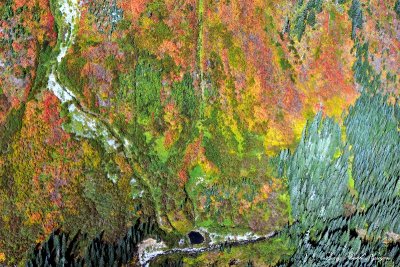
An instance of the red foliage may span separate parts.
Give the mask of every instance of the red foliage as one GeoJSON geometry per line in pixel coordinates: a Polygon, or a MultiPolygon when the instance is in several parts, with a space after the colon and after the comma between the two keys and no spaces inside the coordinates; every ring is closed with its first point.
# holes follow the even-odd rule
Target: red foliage
{"type": "Polygon", "coordinates": [[[145,9],[148,2],[151,2],[148,0],[131,0],[129,1],[122,1],[121,6],[125,11],[129,11],[128,12],[132,18],[133,22],[137,21],[140,15],[145,9]]]}
{"type": "Polygon", "coordinates": [[[187,146],[185,155],[183,161],[182,167],[178,174],[178,175],[180,179],[180,186],[184,186],[187,181],[188,177],[187,171],[191,166],[194,163],[199,160],[203,160],[205,159],[204,155],[205,151],[204,147],[201,146],[202,142],[202,137],[201,137],[196,140],[187,146]]]}
{"type": "Polygon", "coordinates": [[[41,19],[43,22],[42,24],[45,32],[47,33],[47,38],[50,40],[54,40],[57,38],[57,34],[55,30],[55,22],[54,17],[50,11],[48,11],[43,15],[41,19]]]}
{"type": "Polygon", "coordinates": [[[47,141],[50,144],[61,144],[69,138],[69,135],[62,130],[62,125],[63,119],[59,116],[60,108],[59,101],[57,97],[53,94],[49,92],[45,92],[43,103],[44,109],[42,115],[43,120],[49,125],[52,133],[48,136],[47,141]]]}
{"type": "Polygon", "coordinates": [[[26,4],[31,5],[36,1],[23,0],[14,0],[14,5],[13,9],[15,12],[18,8],[28,5],[26,4]]]}

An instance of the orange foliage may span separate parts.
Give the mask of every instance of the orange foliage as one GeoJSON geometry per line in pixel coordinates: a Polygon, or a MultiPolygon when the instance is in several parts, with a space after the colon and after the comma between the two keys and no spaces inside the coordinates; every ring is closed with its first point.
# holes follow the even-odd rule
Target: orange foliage
{"type": "Polygon", "coordinates": [[[174,78],[182,77],[185,72],[195,70],[196,62],[196,54],[198,34],[198,24],[196,10],[197,1],[191,0],[176,1],[170,0],[165,0],[166,12],[160,18],[153,14],[146,13],[146,9],[139,9],[144,15],[139,18],[139,24],[135,28],[137,36],[138,46],[147,50],[154,54],[160,59],[170,56],[178,68],[167,74],[174,78]],[[161,39],[154,31],[156,27],[161,24],[165,24],[171,33],[161,39]]]}
{"type": "Polygon", "coordinates": [[[40,213],[39,212],[35,212],[33,213],[29,216],[28,223],[32,225],[36,223],[40,223],[42,219],[42,217],[40,213]]]}
{"type": "Polygon", "coordinates": [[[7,70],[0,75],[0,86],[6,98],[6,103],[11,103],[11,105],[1,108],[0,117],[0,121],[3,121],[3,115],[6,116],[11,108],[18,108],[21,102],[25,102],[29,94],[36,75],[37,57],[44,41],[48,41],[49,46],[56,44],[56,34],[54,26],[54,18],[50,10],[49,0],[14,0],[12,7],[14,11],[13,16],[0,22],[0,26],[2,30],[0,34],[0,39],[7,39],[7,45],[0,46],[0,58],[7,62],[7,70]],[[18,34],[10,34],[16,31],[16,27],[23,28],[25,33],[24,35],[18,34]],[[40,20],[36,21],[33,15],[40,15],[40,20]],[[20,7],[25,7],[20,11],[16,12],[20,7]]]}
{"type": "Polygon", "coordinates": [[[202,159],[205,159],[204,154],[204,149],[201,145],[202,141],[201,137],[196,140],[187,146],[185,155],[183,161],[183,165],[180,171],[179,172],[180,184],[182,187],[186,183],[188,179],[188,175],[187,171],[191,166],[193,163],[202,159]]]}
{"type": "Polygon", "coordinates": [[[34,6],[35,2],[36,1],[24,0],[14,0],[14,8],[13,6],[14,12],[19,8],[25,6],[29,6],[27,7],[31,8],[34,6]]]}
{"type": "Polygon", "coordinates": [[[118,153],[115,157],[115,161],[122,173],[130,175],[132,175],[133,171],[131,166],[129,164],[125,159],[123,155],[119,154],[118,153]]]}
{"type": "Polygon", "coordinates": [[[311,32],[314,36],[307,45],[313,48],[310,52],[306,52],[305,61],[301,67],[299,75],[303,83],[301,85],[306,96],[305,101],[305,105],[315,113],[321,110],[327,115],[334,116],[339,120],[342,111],[355,101],[357,94],[353,79],[353,73],[351,69],[354,59],[350,53],[353,43],[349,36],[342,33],[345,32],[351,32],[351,23],[346,14],[335,13],[337,23],[332,23],[329,11],[325,10],[319,16],[322,25],[319,31],[311,32]]]}
{"type": "Polygon", "coordinates": [[[371,0],[369,4],[369,8],[370,12],[363,12],[366,17],[364,26],[363,37],[370,44],[369,53],[370,54],[369,61],[377,73],[381,73],[382,89],[393,95],[398,96],[400,93],[400,89],[399,80],[395,81],[388,79],[388,74],[400,76],[400,70],[399,66],[400,58],[400,37],[399,39],[400,20],[395,13],[393,8],[395,1],[393,0],[389,1],[371,0]]]}
{"type": "Polygon", "coordinates": [[[205,154],[205,149],[202,145],[203,137],[202,135],[191,143],[187,146],[184,157],[182,162],[182,166],[178,174],[180,181],[180,186],[184,186],[188,179],[188,171],[197,164],[201,165],[204,171],[209,172],[207,171],[212,171],[212,172],[216,171],[216,168],[212,162],[208,160],[205,154]]]}
{"type": "Polygon", "coordinates": [[[48,142],[52,144],[56,144],[56,143],[60,144],[69,139],[69,135],[62,130],[61,126],[63,119],[59,115],[60,110],[59,101],[57,97],[53,93],[45,92],[43,104],[44,106],[44,111],[42,115],[43,119],[46,123],[50,125],[52,134],[47,139],[48,142]]]}
{"type": "Polygon", "coordinates": [[[181,120],[179,112],[175,104],[173,103],[169,103],[165,105],[164,110],[164,120],[167,124],[167,128],[165,132],[165,136],[164,145],[167,149],[168,148],[176,141],[179,136],[179,134],[182,129],[181,120]]]}
{"type": "Polygon", "coordinates": [[[0,263],[5,262],[6,258],[6,255],[2,252],[0,252],[0,263]]]}
{"type": "Polygon", "coordinates": [[[129,0],[125,1],[122,1],[121,6],[124,10],[128,12],[128,13],[132,18],[133,22],[136,22],[141,14],[145,9],[148,2],[151,2],[148,0],[129,0]]]}
{"type": "Polygon", "coordinates": [[[42,241],[49,233],[57,227],[62,220],[59,208],[74,206],[68,203],[77,199],[68,198],[64,200],[63,195],[68,193],[68,189],[71,183],[76,183],[77,176],[81,175],[79,147],[62,128],[62,120],[59,115],[60,107],[58,99],[51,92],[44,92],[40,102],[31,101],[27,103],[23,120],[23,126],[20,133],[16,137],[13,146],[13,151],[9,156],[8,161],[12,163],[14,176],[14,189],[16,193],[16,198],[15,200],[18,211],[26,215],[24,220],[26,225],[33,226],[40,226],[43,230],[41,235],[37,237],[38,241],[42,241]]]}

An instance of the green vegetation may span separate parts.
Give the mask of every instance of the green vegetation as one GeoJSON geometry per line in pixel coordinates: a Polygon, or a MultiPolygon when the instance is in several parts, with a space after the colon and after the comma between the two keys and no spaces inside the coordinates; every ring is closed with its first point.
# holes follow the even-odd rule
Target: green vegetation
{"type": "Polygon", "coordinates": [[[299,42],[304,34],[307,25],[314,26],[316,22],[316,15],[322,11],[323,0],[309,0],[305,5],[303,1],[298,1],[297,4],[298,9],[294,18],[294,26],[291,32],[293,35],[294,33],[297,38],[299,42]]]}
{"type": "Polygon", "coordinates": [[[1,124],[0,125],[0,154],[5,154],[9,153],[11,149],[10,144],[14,135],[21,129],[22,125],[22,118],[24,113],[25,107],[23,106],[16,110],[14,108],[7,117],[7,121],[5,123],[1,124]]]}
{"type": "Polygon", "coordinates": [[[78,232],[72,239],[69,235],[58,230],[52,233],[48,240],[45,242],[41,248],[36,248],[30,257],[26,265],[27,267],[40,266],[58,266],[62,265],[73,266],[115,266],[123,264],[129,264],[132,260],[137,250],[136,245],[149,236],[157,237],[159,232],[154,221],[150,220],[144,221],[137,220],[135,224],[127,232],[125,236],[113,243],[104,241],[102,233],[89,242],[85,236],[78,232]]]}
{"type": "Polygon", "coordinates": [[[362,29],[363,25],[363,12],[361,6],[361,4],[359,0],[353,0],[352,3],[351,7],[348,13],[350,17],[352,20],[352,34],[351,32],[352,39],[355,39],[356,37],[356,30],[358,29],[362,29]]]}
{"type": "MultiPolygon", "coordinates": [[[[286,235],[282,235],[269,240],[243,246],[221,246],[221,251],[205,253],[193,257],[187,256],[180,256],[181,260],[185,266],[210,266],[214,265],[221,266],[228,266],[233,263],[240,266],[262,266],[268,263],[268,266],[274,266],[281,261],[288,260],[291,254],[294,252],[295,248],[286,235]]],[[[162,258],[155,262],[153,266],[158,266],[161,262],[167,260],[162,258]]]]}
{"type": "MultiPolygon", "coordinates": [[[[387,97],[378,94],[373,96],[363,93],[349,113],[345,120],[347,143],[342,145],[339,126],[330,119],[322,120],[320,114],[306,127],[301,141],[293,156],[281,156],[287,169],[283,173],[289,177],[289,182],[292,210],[296,223],[288,228],[289,236],[295,243],[299,241],[300,245],[288,263],[298,266],[300,263],[315,265],[332,263],[337,259],[342,263],[346,262],[348,255],[379,255],[379,257],[387,257],[387,266],[395,266],[399,264],[399,246],[385,236],[390,232],[398,233],[400,229],[400,218],[396,208],[400,200],[398,192],[399,158],[395,156],[400,152],[397,115],[400,109],[399,104],[391,105],[387,103],[387,97]],[[332,155],[336,148],[345,150],[336,160],[332,155]],[[361,234],[364,230],[366,235],[361,234]]],[[[363,259],[372,264],[374,259],[363,259]]],[[[355,259],[358,265],[361,259],[355,259]]]]}
{"type": "Polygon", "coordinates": [[[160,99],[161,79],[161,75],[160,70],[153,66],[148,60],[140,58],[138,64],[135,69],[136,96],[136,103],[138,112],[142,117],[139,118],[139,120],[144,122],[152,118],[154,119],[160,117],[162,111],[160,99]]]}
{"type": "MultiPolygon", "coordinates": [[[[63,38],[68,31],[57,0],[28,2],[8,0],[0,5],[0,14],[5,29],[0,36],[0,236],[0,252],[0,264],[15,265],[26,259],[28,247],[50,238],[33,252],[28,265],[57,265],[68,264],[101,266],[137,263],[137,243],[148,237],[165,241],[169,248],[186,247],[188,231],[208,232],[201,247],[208,246],[213,235],[222,242],[219,250],[196,255],[174,254],[151,262],[152,266],[223,266],[228,265],[251,266],[275,265],[314,266],[329,265],[331,254],[345,259],[347,253],[368,253],[391,258],[394,266],[398,265],[399,204],[399,121],[397,55],[391,45],[396,42],[396,31],[388,21],[395,15],[391,9],[389,18],[379,18],[380,8],[374,1],[325,1],[321,0],[275,1],[120,1],[108,0],[81,2],[79,6],[81,13],[73,33],[74,40],[60,64],[55,61],[62,45],[72,40],[63,38]],[[53,68],[60,84],[73,92],[77,98],[63,105],[52,92],[46,90],[49,73],[53,68]],[[279,233],[270,239],[241,246],[231,246],[223,239],[233,235],[245,235],[249,232],[261,236],[273,232],[279,233]],[[285,31],[277,31],[284,21],[285,31]],[[82,234],[70,239],[79,230],[82,234]]],[[[399,17],[399,0],[389,3],[399,17]]]]}
{"type": "Polygon", "coordinates": [[[356,51],[356,60],[353,66],[354,76],[356,80],[363,88],[369,92],[373,93],[377,92],[381,87],[381,78],[379,73],[377,74],[369,62],[369,46],[368,42],[361,45],[357,39],[355,47],[356,51]]]}
{"type": "Polygon", "coordinates": [[[188,119],[192,120],[196,119],[199,115],[199,107],[200,105],[198,96],[195,89],[193,85],[193,80],[190,75],[186,73],[183,78],[181,82],[174,83],[173,86],[172,96],[173,100],[177,105],[180,112],[180,114],[184,115],[188,119]]]}
{"type": "Polygon", "coordinates": [[[294,220],[299,221],[305,220],[310,223],[314,223],[319,220],[324,221],[334,218],[343,213],[343,207],[340,205],[346,200],[347,183],[348,179],[347,170],[347,165],[349,154],[348,149],[341,144],[341,132],[339,126],[331,119],[322,120],[322,114],[318,114],[316,118],[308,125],[303,133],[302,139],[293,156],[288,167],[287,174],[289,181],[292,211],[293,211],[294,220]],[[335,152],[337,148],[346,150],[339,158],[335,159],[335,152]],[[331,177],[335,177],[335,179],[328,179],[331,177]],[[335,191],[330,189],[335,187],[335,191]]]}

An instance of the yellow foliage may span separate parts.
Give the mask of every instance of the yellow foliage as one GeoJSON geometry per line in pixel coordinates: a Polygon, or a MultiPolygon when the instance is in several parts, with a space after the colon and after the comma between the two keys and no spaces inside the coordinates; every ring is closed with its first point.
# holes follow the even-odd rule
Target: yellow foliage
{"type": "Polygon", "coordinates": [[[0,253],[0,263],[5,262],[6,258],[6,257],[5,253],[1,252],[0,253]]]}
{"type": "Polygon", "coordinates": [[[303,130],[306,124],[306,119],[304,118],[299,118],[301,119],[297,119],[293,120],[292,126],[293,132],[296,142],[296,143],[300,141],[302,133],[303,130]]]}
{"type": "Polygon", "coordinates": [[[186,233],[193,229],[193,225],[191,221],[186,217],[184,212],[182,210],[177,212],[171,211],[168,215],[169,220],[174,228],[179,232],[182,233],[186,233]]]}
{"type": "Polygon", "coordinates": [[[83,154],[84,152],[84,158],[85,164],[89,166],[93,166],[95,168],[99,166],[101,160],[99,155],[98,152],[93,149],[87,141],[84,141],[82,144],[83,154]]]}
{"type": "Polygon", "coordinates": [[[280,130],[270,127],[272,128],[269,128],[267,133],[265,136],[264,141],[264,145],[266,152],[267,156],[273,156],[275,155],[277,151],[286,146],[290,143],[286,136],[284,136],[280,130]]]}
{"type": "Polygon", "coordinates": [[[238,144],[237,148],[237,152],[241,155],[242,155],[244,147],[243,148],[244,138],[239,129],[237,122],[233,117],[232,115],[228,114],[224,114],[220,112],[218,114],[218,118],[219,124],[220,124],[224,125],[221,127],[224,137],[228,137],[228,138],[232,135],[228,132],[227,127],[230,130],[238,144]]]}
{"type": "Polygon", "coordinates": [[[268,184],[264,184],[261,188],[260,190],[263,198],[266,199],[270,196],[269,195],[272,191],[271,185],[270,187],[268,184]]]}
{"type": "Polygon", "coordinates": [[[118,166],[122,172],[123,173],[130,175],[132,174],[132,169],[131,167],[125,159],[123,155],[119,154],[118,153],[115,157],[115,161],[118,166]]]}
{"type": "Polygon", "coordinates": [[[35,212],[31,214],[30,214],[26,223],[29,225],[33,225],[39,223],[42,219],[42,217],[40,213],[36,212],[35,212]]]}
{"type": "Polygon", "coordinates": [[[329,116],[333,117],[338,120],[339,118],[340,120],[343,111],[347,105],[346,100],[339,96],[334,96],[326,101],[325,104],[326,112],[329,116]]]}

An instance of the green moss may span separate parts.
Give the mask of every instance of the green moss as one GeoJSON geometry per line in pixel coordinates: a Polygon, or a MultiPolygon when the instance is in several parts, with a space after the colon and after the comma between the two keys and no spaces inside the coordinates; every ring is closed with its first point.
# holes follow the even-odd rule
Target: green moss
{"type": "Polygon", "coordinates": [[[278,200],[286,207],[286,214],[288,217],[289,222],[293,222],[291,207],[290,200],[290,196],[288,192],[284,192],[286,193],[283,193],[278,196],[278,200]]]}
{"type": "Polygon", "coordinates": [[[144,133],[145,139],[147,144],[149,144],[153,138],[153,136],[151,132],[149,131],[148,131],[144,133]]]}
{"type": "Polygon", "coordinates": [[[222,43],[224,46],[225,47],[231,47],[234,45],[233,43],[231,31],[230,33],[227,28],[224,24],[220,23],[216,23],[216,24],[207,25],[208,30],[210,35],[209,38],[210,40],[214,40],[215,42],[220,41],[222,41],[222,43]]]}
{"type": "Polygon", "coordinates": [[[81,72],[84,66],[87,62],[84,58],[77,56],[67,55],[60,63],[57,68],[57,72],[60,82],[66,86],[75,93],[78,93],[79,95],[83,95],[83,91],[84,83],[87,78],[83,78],[81,75],[81,72]]]}
{"type": "Polygon", "coordinates": [[[192,169],[189,173],[191,179],[197,179],[204,176],[206,174],[203,171],[202,167],[199,165],[198,165],[192,169]]]}
{"type": "Polygon", "coordinates": [[[136,105],[140,114],[149,117],[159,117],[162,112],[162,108],[160,99],[161,81],[161,74],[158,68],[157,63],[152,57],[144,55],[140,58],[135,70],[136,90],[136,105]]]}
{"type": "Polygon", "coordinates": [[[338,159],[342,154],[342,152],[340,148],[338,148],[340,147],[336,148],[336,150],[333,156],[333,159],[338,159]]]}
{"type": "Polygon", "coordinates": [[[181,114],[190,119],[194,121],[192,121],[194,124],[196,118],[199,114],[199,106],[200,104],[198,95],[196,94],[196,90],[193,85],[193,80],[189,73],[185,73],[185,74],[181,82],[176,82],[173,84],[172,97],[174,101],[177,105],[181,114]]]}
{"type": "Polygon", "coordinates": [[[11,142],[13,138],[14,135],[18,132],[19,132],[22,126],[22,120],[25,110],[25,105],[23,105],[18,109],[17,110],[13,109],[11,110],[6,119],[5,123],[1,124],[0,125],[0,155],[8,150],[8,146],[11,142]]]}
{"type": "Polygon", "coordinates": [[[160,137],[155,140],[155,144],[154,149],[156,151],[157,155],[162,163],[164,163],[168,160],[169,154],[168,150],[164,147],[165,137],[160,137]]]}
{"type": "Polygon", "coordinates": [[[194,257],[184,257],[183,260],[185,266],[229,266],[232,262],[234,260],[239,263],[239,266],[248,266],[247,263],[252,263],[256,266],[265,266],[266,263],[269,266],[273,266],[280,262],[288,260],[295,250],[293,245],[289,241],[288,237],[284,236],[280,236],[269,240],[253,244],[249,244],[246,246],[231,247],[227,246],[221,251],[217,252],[207,252],[194,257]]]}
{"type": "Polygon", "coordinates": [[[214,220],[210,219],[209,219],[196,223],[199,227],[202,227],[209,228],[216,224],[214,220]]]}
{"type": "Polygon", "coordinates": [[[223,221],[223,226],[228,227],[230,227],[234,225],[233,221],[229,218],[225,218],[223,221]]]}
{"type": "Polygon", "coordinates": [[[355,188],[355,182],[350,173],[349,177],[348,184],[350,190],[354,190],[355,188]]]}
{"type": "Polygon", "coordinates": [[[35,81],[31,91],[29,95],[29,100],[34,98],[34,96],[38,91],[47,87],[48,77],[49,73],[50,75],[51,67],[55,62],[55,60],[57,48],[54,48],[54,49],[47,44],[48,43],[44,43],[41,49],[39,56],[39,62],[37,66],[35,81]]]}
{"type": "Polygon", "coordinates": [[[238,69],[244,69],[246,65],[246,63],[243,51],[238,47],[237,46],[233,46],[229,48],[228,55],[229,61],[231,65],[233,68],[238,69]]]}

